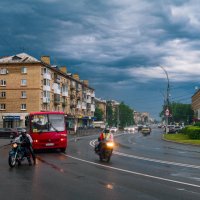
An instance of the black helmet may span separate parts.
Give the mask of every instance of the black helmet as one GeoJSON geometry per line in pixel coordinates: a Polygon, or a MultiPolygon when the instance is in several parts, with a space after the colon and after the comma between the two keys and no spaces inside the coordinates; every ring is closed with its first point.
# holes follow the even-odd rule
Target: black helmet
{"type": "Polygon", "coordinates": [[[26,135],[26,129],[22,129],[21,132],[22,136],[26,135]]]}
{"type": "Polygon", "coordinates": [[[108,129],[107,127],[104,131],[104,133],[109,133],[110,131],[109,127],[108,129]]]}

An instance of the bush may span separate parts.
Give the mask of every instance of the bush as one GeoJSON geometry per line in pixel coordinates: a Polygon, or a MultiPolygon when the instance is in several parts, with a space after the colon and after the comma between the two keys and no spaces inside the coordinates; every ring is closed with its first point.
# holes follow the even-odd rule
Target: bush
{"type": "Polygon", "coordinates": [[[180,131],[180,133],[185,134],[187,134],[190,140],[191,139],[200,139],[200,126],[190,126],[186,127],[180,131]]]}
{"type": "Polygon", "coordinates": [[[197,122],[193,125],[196,126],[200,127],[200,122],[197,122]]]}

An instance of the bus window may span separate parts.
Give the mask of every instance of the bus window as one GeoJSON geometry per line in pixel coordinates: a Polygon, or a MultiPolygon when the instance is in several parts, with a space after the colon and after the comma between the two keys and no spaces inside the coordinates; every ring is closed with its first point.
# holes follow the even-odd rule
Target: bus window
{"type": "Polygon", "coordinates": [[[65,125],[64,116],[62,115],[58,115],[54,114],[56,115],[49,115],[49,121],[50,127],[50,131],[64,131],[65,129],[65,125]]]}
{"type": "Polygon", "coordinates": [[[35,133],[40,132],[47,132],[48,130],[48,119],[47,115],[34,115],[32,119],[32,130],[33,134],[35,131],[35,133]]]}

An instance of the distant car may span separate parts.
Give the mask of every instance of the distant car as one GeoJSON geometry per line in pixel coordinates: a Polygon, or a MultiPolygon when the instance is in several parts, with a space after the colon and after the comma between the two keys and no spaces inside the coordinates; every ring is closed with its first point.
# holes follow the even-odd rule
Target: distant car
{"type": "Polygon", "coordinates": [[[110,130],[110,132],[114,132],[115,134],[118,130],[119,129],[115,127],[111,127],[110,130]]]}
{"type": "Polygon", "coordinates": [[[150,134],[151,132],[151,128],[146,126],[144,126],[143,128],[142,126],[141,133],[144,134],[150,134]]]}
{"type": "Polygon", "coordinates": [[[0,128],[0,137],[7,138],[14,138],[18,136],[18,131],[16,129],[10,128],[0,128]]]}
{"type": "Polygon", "coordinates": [[[134,132],[135,131],[135,127],[128,127],[128,132],[134,132]]]}
{"type": "Polygon", "coordinates": [[[182,127],[173,125],[169,125],[168,128],[168,133],[175,134],[173,133],[178,133],[179,131],[179,129],[180,131],[182,127]]]}

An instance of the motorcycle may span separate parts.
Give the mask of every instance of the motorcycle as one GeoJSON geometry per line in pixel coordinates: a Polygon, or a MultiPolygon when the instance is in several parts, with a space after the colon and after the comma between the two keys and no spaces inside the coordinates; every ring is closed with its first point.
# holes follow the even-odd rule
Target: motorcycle
{"type": "Polygon", "coordinates": [[[95,151],[99,156],[100,161],[104,161],[109,162],[112,155],[114,144],[114,142],[110,141],[101,141],[100,147],[99,151],[96,145],[95,150],[95,151]]]}
{"type": "Polygon", "coordinates": [[[19,167],[20,164],[21,166],[21,163],[24,159],[28,157],[30,155],[27,155],[27,154],[24,147],[22,147],[22,143],[19,143],[15,141],[13,142],[11,141],[12,148],[9,152],[8,163],[11,168],[15,167],[17,163],[19,167]]]}

